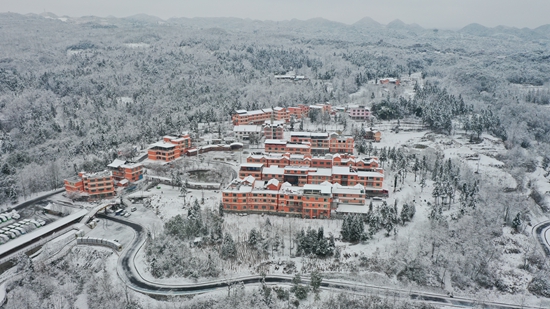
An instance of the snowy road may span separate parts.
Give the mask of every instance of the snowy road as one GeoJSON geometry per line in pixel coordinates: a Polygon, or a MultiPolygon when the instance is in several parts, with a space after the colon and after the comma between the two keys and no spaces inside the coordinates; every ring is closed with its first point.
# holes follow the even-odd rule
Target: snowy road
{"type": "MultiPolygon", "coordinates": [[[[290,285],[293,276],[287,275],[268,275],[264,278],[260,276],[250,276],[236,277],[230,280],[214,280],[207,282],[192,284],[168,284],[150,281],[145,279],[140,275],[135,266],[135,256],[146,242],[146,231],[142,226],[122,219],[103,215],[98,215],[97,217],[128,226],[134,230],[135,236],[131,245],[123,250],[118,263],[119,276],[132,290],[151,295],[182,295],[199,294],[221,289],[226,289],[230,286],[238,284],[253,285],[259,285],[263,278],[267,284],[275,284],[290,285]]],[[[350,282],[324,279],[322,283],[322,289],[348,292],[364,295],[376,295],[427,302],[448,307],[501,309],[522,308],[538,308],[523,305],[489,301],[482,301],[468,298],[456,297],[450,297],[446,295],[401,289],[350,282]]],[[[309,278],[304,276],[302,281],[309,284],[309,278]]],[[[550,221],[546,227],[550,227],[550,221]]]]}
{"type": "Polygon", "coordinates": [[[534,235],[542,247],[546,255],[546,256],[550,256],[550,225],[550,221],[545,221],[538,224],[534,227],[533,228],[532,232],[533,230],[534,235]]]}

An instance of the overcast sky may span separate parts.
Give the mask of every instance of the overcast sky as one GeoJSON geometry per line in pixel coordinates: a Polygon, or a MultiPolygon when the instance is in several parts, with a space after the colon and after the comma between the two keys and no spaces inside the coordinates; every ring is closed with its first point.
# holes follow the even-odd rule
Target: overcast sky
{"type": "Polygon", "coordinates": [[[164,19],[172,17],[235,17],[268,20],[306,19],[320,17],[349,24],[368,16],[381,23],[385,24],[397,18],[407,23],[416,23],[427,28],[459,28],[474,22],[491,27],[500,25],[535,28],[541,25],[550,23],[550,0],[0,0],[0,12],[33,13],[51,12],[57,15],[79,16],[90,15],[123,17],[143,13],[160,17],[164,19]]]}

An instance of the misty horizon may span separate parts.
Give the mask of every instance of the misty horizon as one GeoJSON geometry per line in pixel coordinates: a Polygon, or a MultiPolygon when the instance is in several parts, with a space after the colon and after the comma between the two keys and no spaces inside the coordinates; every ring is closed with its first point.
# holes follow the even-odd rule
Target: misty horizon
{"type": "Polygon", "coordinates": [[[143,14],[166,20],[173,18],[234,18],[267,21],[309,20],[319,18],[350,25],[368,17],[383,25],[399,20],[407,24],[415,24],[428,29],[433,28],[455,30],[476,23],[490,28],[500,26],[533,29],[550,23],[550,19],[544,12],[550,11],[550,1],[528,0],[520,3],[512,1],[486,0],[482,2],[470,0],[458,1],[453,0],[435,5],[429,0],[420,0],[413,3],[406,1],[400,1],[389,3],[372,3],[368,1],[346,0],[337,4],[326,0],[318,1],[305,0],[296,3],[285,0],[274,3],[269,0],[258,1],[240,0],[229,3],[219,0],[209,0],[200,4],[176,3],[169,0],[162,0],[154,4],[142,0],[128,3],[99,0],[91,4],[79,1],[54,0],[36,1],[34,5],[27,3],[23,5],[19,1],[7,0],[3,7],[3,12],[10,12],[22,14],[31,14],[52,13],[58,16],[67,16],[75,18],[86,16],[125,18],[143,14]]]}

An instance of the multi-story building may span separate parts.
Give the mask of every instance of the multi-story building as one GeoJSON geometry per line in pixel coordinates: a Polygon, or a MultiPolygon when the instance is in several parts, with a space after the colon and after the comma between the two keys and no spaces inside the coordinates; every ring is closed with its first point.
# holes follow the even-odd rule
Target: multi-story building
{"type": "Polygon", "coordinates": [[[156,142],[158,143],[151,144],[148,150],[148,160],[156,160],[168,162],[172,161],[184,155],[187,150],[191,147],[191,138],[189,133],[183,133],[180,137],[168,136],[164,136],[162,141],[156,142]]]}
{"type": "Polygon", "coordinates": [[[348,204],[365,205],[366,201],[366,195],[364,186],[360,184],[353,186],[343,186],[335,182],[332,187],[333,202],[337,203],[348,204]]]}
{"type": "Polygon", "coordinates": [[[383,188],[384,174],[376,158],[365,158],[361,159],[347,158],[343,160],[340,156],[335,155],[332,161],[327,162],[326,167],[314,167],[310,164],[316,159],[303,160],[301,165],[287,165],[290,161],[290,155],[286,154],[278,157],[267,157],[259,155],[251,155],[246,161],[259,163],[247,163],[240,166],[239,177],[243,178],[249,176],[253,176],[256,180],[268,181],[272,179],[288,183],[294,186],[302,187],[308,184],[321,184],[326,182],[334,184],[339,184],[343,186],[352,186],[361,185],[369,196],[378,195],[387,195],[383,188]]]}
{"type": "Polygon", "coordinates": [[[263,134],[265,137],[265,139],[273,139],[282,140],[284,137],[284,123],[281,121],[274,121],[272,124],[270,121],[266,121],[263,126],[263,134]]]}
{"type": "Polygon", "coordinates": [[[91,199],[106,198],[115,196],[114,177],[110,171],[102,171],[104,172],[92,173],[79,172],[78,177],[69,178],[64,181],[66,191],[69,193],[78,193],[91,199]]]}
{"type": "Polygon", "coordinates": [[[261,136],[264,131],[260,125],[237,125],[233,127],[233,131],[235,135],[236,138],[241,141],[249,140],[251,135],[257,135],[257,137],[261,137],[261,136]]]}
{"type": "Polygon", "coordinates": [[[375,130],[371,128],[368,129],[370,130],[366,130],[365,133],[365,140],[377,142],[380,142],[381,140],[381,133],[379,130],[375,130]]]}
{"type": "Polygon", "coordinates": [[[290,115],[286,108],[278,107],[273,108],[269,108],[257,110],[250,111],[244,110],[237,110],[232,117],[232,121],[234,126],[241,125],[250,125],[255,124],[259,125],[263,124],[267,120],[271,120],[289,122],[290,120],[290,115]]]}
{"type": "Polygon", "coordinates": [[[331,186],[327,185],[318,185],[308,184],[303,187],[302,204],[302,216],[310,218],[330,218],[332,198],[331,186]]]}
{"type": "Polygon", "coordinates": [[[225,211],[240,212],[252,212],[300,216],[306,218],[329,218],[333,209],[342,204],[360,207],[366,207],[366,191],[362,185],[348,186],[326,182],[318,184],[306,184],[300,187],[287,182],[283,183],[275,178],[268,181],[257,180],[251,176],[241,179],[235,179],[222,193],[222,204],[225,211]]]}
{"type": "Polygon", "coordinates": [[[320,168],[331,168],[334,166],[350,166],[359,171],[374,171],[383,173],[383,171],[380,167],[380,163],[378,157],[364,157],[360,158],[347,154],[328,154],[324,156],[317,156],[294,154],[285,153],[283,154],[273,153],[271,154],[253,154],[247,157],[247,163],[262,163],[265,167],[276,166],[283,167],[291,165],[298,166],[304,166],[320,168]]]}
{"type": "Polygon", "coordinates": [[[287,109],[290,116],[294,116],[295,119],[301,119],[308,116],[309,108],[309,106],[303,105],[299,105],[296,107],[288,107],[287,109]]]}
{"type": "Polygon", "coordinates": [[[273,120],[286,123],[290,121],[290,114],[286,108],[280,107],[275,107],[272,109],[273,113],[273,120]]]}
{"type": "Polygon", "coordinates": [[[258,179],[275,179],[279,181],[280,182],[284,182],[285,176],[285,168],[283,167],[278,167],[277,165],[273,165],[268,167],[263,167],[261,174],[261,177],[258,179]]]}
{"type": "Polygon", "coordinates": [[[66,192],[69,193],[83,193],[84,191],[84,187],[82,178],[78,176],[75,176],[64,180],[64,184],[66,192]]]}
{"type": "Polygon", "coordinates": [[[330,217],[332,202],[331,185],[307,185],[303,187],[295,187],[288,183],[281,184],[278,180],[262,181],[256,180],[250,176],[244,179],[235,179],[222,193],[222,204],[225,210],[239,212],[246,211],[286,215],[290,214],[308,218],[326,218],[330,217]]]}
{"type": "Polygon", "coordinates": [[[278,107],[255,110],[251,111],[243,110],[236,110],[232,117],[233,126],[246,125],[252,125],[254,124],[259,125],[263,124],[266,120],[282,121],[287,124],[290,120],[292,114],[296,120],[306,117],[311,109],[317,109],[322,113],[332,113],[332,106],[329,104],[317,104],[308,106],[306,105],[300,104],[296,107],[287,107],[289,108],[278,107]]]}
{"type": "Polygon", "coordinates": [[[250,111],[244,110],[236,110],[232,117],[233,126],[248,125],[261,125],[267,120],[282,121],[286,123],[290,121],[291,115],[296,119],[306,118],[309,113],[310,109],[316,109],[323,113],[333,113],[332,106],[329,104],[323,104],[307,105],[299,104],[298,106],[285,108],[281,107],[268,108],[250,111]]]}
{"type": "Polygon", "coordinates": [[[307,143],[311,145],[311,153],[314,154],[339,153],[344,153],[353,154],[354,146],[354,141],[353,137],[339,135],[338,133],[323,133],[301,132],[291,132],[291,142],[298,143],[307,143]]]}
{"type": "MultiPolygon", "coordinates": [[[[310,171],[310,168],[306,166],[287,166],[285,167],[284,168],[284,181],[296,186],[302,187],[307,184],[308,184],[308,175],[310,171]]],[[[267,180],[269,179],[264,179],[267,180]]]]}
{"type": "Polygon", "coordinates": [[[264,146],[265,152],[272,153],[286,153],[286,146],[287,142],[284,140],[270,139],[266,139],[264,142],[264,146]]]}
{"type": "Polygon", "coordinates": [[[140,163],[131,163],[123,160],[115,159],[112,163],[107,166],[112,173],[115,180],[119,185],[123,185],[129,182],[134,182],[142,179],[143,171],[143,165],[140,163]]]}
{"type": "Polygon", "coordinates": [[[168,162],[172,161],[176,159],[175,150],[176,146],[174,144],[163,141],[161,141],[151,144],[148,150],[148,160],[156,160],[168,162]]]}
{"type": "Polygon", "coordinates": [[[255,163],[245,163],[240,166],[239,177],[241,178],[245,178],[249,176],[251,176],[255,178],[256,179],[261,179],[262,171],[264,165],[260,163],[261,164],[255,163]]]}
{"type": "Polygon", "coordinates": [[[329,153],[344,153],[353,154],[354,146],[354,139],[355,138],[347,136],[349,137],[339,135],[335,133],[332,133],[329,138],[329,153]]]}
{"type": "Polygon", "coordinates": [[[368,120],[370,117],[370,110],[366,107],[362,105],[350,105],[347,109],[348,114],[351,119],[358,120],[368,120]]]}

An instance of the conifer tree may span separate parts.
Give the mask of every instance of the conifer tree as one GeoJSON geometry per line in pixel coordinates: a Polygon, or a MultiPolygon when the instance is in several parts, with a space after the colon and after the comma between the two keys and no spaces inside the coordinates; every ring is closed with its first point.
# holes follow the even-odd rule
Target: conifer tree
{"type": "Polygon", "coordinates": [[[233,240],[231,235],[228,233],[226,233],[223,240],[222,244],[221,253],[220,255],[222,259],[230,259],[235,258],[237,253],[236,250],[236,246],[233,240]]]}

